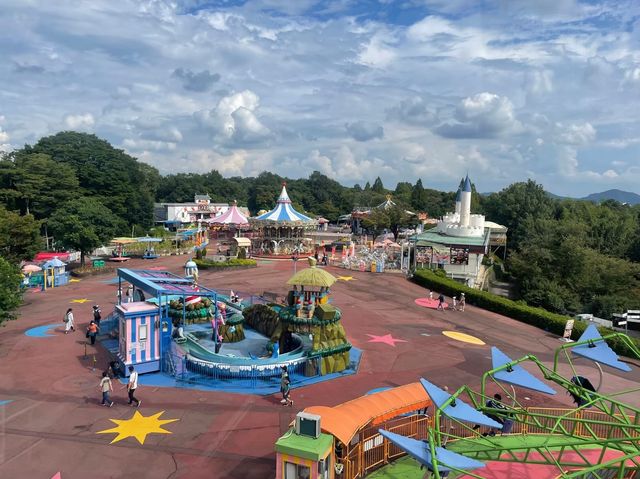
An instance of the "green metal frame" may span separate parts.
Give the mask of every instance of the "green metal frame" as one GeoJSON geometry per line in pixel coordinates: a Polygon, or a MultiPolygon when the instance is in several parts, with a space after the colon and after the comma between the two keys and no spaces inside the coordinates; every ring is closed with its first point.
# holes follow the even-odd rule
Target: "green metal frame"
{"type": "MultiPolygon", "coordinates": [[[[617,478],[621,479],[631,471],[640,471],[640,409],[626,404],[617,398],[622,395],[640,390],[635,388],[608,395],[586,390],[561,375],[558,371],[560,354],[564,353],[574,375],[577,374],[569,353],[572,348],[594,342],[587,340],[563,345],[555,351],[553,370],[547,367],[533,355],[528,355],[483,373],[479,394],[465,385],[460,388],[444,403],[433,412],[433,427],[428,430],[428,439],[433,461],[433,479],[441,478],[435,451],[436,447],[455,441],[455,451],[473,459],[557,466],[559,477],[566,478],[591,477],[600,478],[603,471],[617,470],[617,478]],[[561,416],[528,410],[504,384],[493,377],[497,372],[509,369],[524,362],[532,363],[538,367],[545,379],[554,382],[566,391],[576,395],[587,401],[584,405],[571,409],[561,416]],[[526,432],[528,428],[535,428],[547,437],[542,443],[527,445],[507,446],[489,436],[483,436],[470,425],[447,417],[443,414],[443,410],[463,395],[467,396],[474,407],[480,411],[502,419],[513,420],[526,432]],[[498,387],[512,403],[507,410],[487,407],[487,385],[489,381],[498,387]],[[600,454],[596,461],[591,460],[582,452],[586,449],[600,449],[600,454]],[[612,459],[605,460],[606,452],[614,450],[620,455],[612,459]],[[464,435],[453,432],[456,426],[463,431],[464,435]],[[566,452],[574,453],[571,460],[566,458],[566,452]],[[607,429],[605,435],[599,433],[596,429],[607,429]],[[599,411],[598,417],[593,417],[592,411],[599,411]]],[[[625,333],[615,333],[603,337],[603,340],[618,338],[640,359],[640,352],[625,333]]],[[[479,479],[483,479],[482,476],[447,465],[454,472],[479,479]]]]}

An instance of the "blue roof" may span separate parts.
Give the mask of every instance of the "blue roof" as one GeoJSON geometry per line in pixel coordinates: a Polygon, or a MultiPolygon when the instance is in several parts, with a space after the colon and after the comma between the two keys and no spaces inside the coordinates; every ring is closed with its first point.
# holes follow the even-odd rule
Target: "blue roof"
{"type": "Polygon", "coordinates": [[[589,340],[589,343],[577,346],[572,349],[573,353],[586,358],[609,366],[627,372],[632,370],[627,364],[620,361],[617,355],[606,343],[594,325],[590,325],[584,332],[577,342],[580,342],[589,340]]]}
{"type": "MultiPolygon", "coordinates": [[[[551,388],[534,376],[518,365],[510,365],[509,367],[493,374],[493,378],[507,383],[537,391],[553,395],[557,392],[551,388]]],[[[496,347],[492,347],[492,367],[495,369],[513,362],[512,360],[496,347]]]]}
{"type": "MultiPolygon", "coordinates": [[[[433,459],[431,453],[430,446],[427,441],[420,441],[381,429],[380,428],[379,433],[395,445],[413,457],[422,464],[433,470],[433,459]]],[[[485,464],[452,451],[436,446],[435,449],[435,458],[438,463],[438,472],[451,471],[451,467],[467,470],[485,467],[485,464]]]]}
{"type": "Polygon", "coordinates": [[[276,207],[271,211],[257,217],[256,220],[266,220],[282,222],[310,222],[312,219],[296,211],[292,206],[286,190],[286,187],[283,185],[282,191],[277,201],[276,207]]]}
{"type": "Polygon", "coordinates": [[[56,268],[66,266],[66,263],[63,262],[56,257],[52,258],[54,259],[49,260],[42,265],[43,269],[54,268],[56,268]]]}
{"type": "Polygon", "coordinates": [[[463,187],[463,191],[466,192],[470,192],[472,191],[470,179],[469,180],[468,174],[465,179],[465,182],[463,187]]]}
{"type": "Polygon", "coordinates": [[[457,202],[461,202],[461,189],[458,189],[457,192],[455,201],[457,202]]]}
{"type": "MultiPolygon", "coordinates": [[[[464,402],[460,398],[455,398],[454,402],[451,403],[442,410],[443,414],[450,418],[482,425],[499,429],[502,429],[502,425],[488,417],[464,402]]],[[[438,409],[452,396],[423,378],[419,380],[430,398],[438,409]]]]}

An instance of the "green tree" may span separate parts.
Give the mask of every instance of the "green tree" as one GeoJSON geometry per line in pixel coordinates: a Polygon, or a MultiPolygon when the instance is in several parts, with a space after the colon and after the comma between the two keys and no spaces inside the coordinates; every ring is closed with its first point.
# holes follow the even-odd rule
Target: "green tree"
{"type": "Polygon", "coordinates": [[[7,320],[15,319],[15,311],[21,303],[22,299],[22,293],[20,288],[22,277],[18,267],[0,256],[0,324],[7,320]]]}
{"type": "Polygon", "coordinates": [[[12,263],[18,263],[23,260],[30,260],[42,248],[42,239],[39,234],[40,228],[40,221],[35,220],[32,215],[28,215],[22,216],[14,212],[9,211],[0,205],[0,255],[12,263]]]}
{"type": "Polygon", "coordinates": [[[106,141],[90,134],[67,131],[41,139],[33,146],[25,146],[24,153],[42,153],[48,155],[57,163],[67,165],[73,169],[79,182],[79,193],[84,196],[89,196],[97,199],[115,214],[129,225],[151,226],[153,217],[153,181],[150,167],[141,165],[137,160],[124,152],[115,148],[106,141]]]}
{"type": "Polygon", "coordinates": [[[403,227],[415,226],[417,223],[416,217],[411,215],[407,214],[403,206],[399,205],[394,206],[386,209],[382,208],[376,208],[372,209],[370,214],[362,220],[362,225],[377,236],[385,229],[393,233],[396,240],[399,233],[399,229],[403,227]]]}
{"type": "Polygon", "coordinates": [[[6,157],[0,164],[0,182],[3,186],[1,193],[6,199],[6,204],[10,207],[19,208],[22,214],[32,214],[38,219],[46,218],[53,212],[58,205],[67,201],[78,195],[78,182],[73,167],[53,161],[49,155],[38,153],[29,154],[22,151],[16,151],[6,157]]]}
{"type": "Polygon", "coordinates": [[[376,193],[383,194],[385,193],[385,189],[381,180],[380,177],[377,177],[374,182],[373,186],[371,187],[372,191],[376,193]]]}
{"type": "Polygon", "coordinates": [[[94,249],[103,245],[116,235],[124,226],[122,220],[115,216],[110,210],[97,200],[92,198],[82,198],[69,202],[55,212],[49,220],[49,229],[53,233],[56,243],[66,248],[81,252],[81,264],[84,264],[85,255],[94,249]]]}

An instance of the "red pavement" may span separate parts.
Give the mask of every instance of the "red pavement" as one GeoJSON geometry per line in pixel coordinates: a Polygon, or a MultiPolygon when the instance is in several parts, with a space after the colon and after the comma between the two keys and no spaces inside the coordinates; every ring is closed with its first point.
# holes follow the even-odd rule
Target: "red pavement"
{"type": "MultiPolygon", "coordinates": [[[[435,311],[417,306],[413,299],[424,295],[423,289],[398,275],[365,273],[329,268],[335,275],[352,275],[353,281],[339,282],[332,288],[334,303],[343,310],[343,321],[350,341],[365,352],[357,375],[293,390],[294,408],[283,408],[276,396],[239,395],[184,389],[141,387],[137,395],[144,401],[140,411],[145,417],[165,410],[162,419],[181,419],[164,427],[172,434],[150,434],[142,446],[132,437],[110,445],[113,435],[95,433],[115,426],[109,419],[130,419],[134,411],[124,404],[125,392],[116,387],[114,408],[99,407],[98,374],[108,358],[99,346],[95,351],[99,369],[91,372],[92,355],[83,360],[84,330],[91,317],[91,305],[99,303],[105,315],[116,301],[116,286],[102,283],[114,275],[98,276],[42,293],[26,293],[19,320],[9,323],[0,333],[0,401],[13,400],[0,407],[0,478],[49,479],[60,470],[62,479],[139,477],[152,478],[271,478],[275,476],[273,445],[299,410],[312,405],[335,405],[382,386],[395,386],[415,381],[422,376],[439,385],[455,389],[464,383],[477,386],[480,375],[490,366],[490,346],[495,345],[514,358],[531,352],[550,365],[554,349],[561,344],[557,338],[539,330],[468,305],[465,312],[435,311]],[[481,338],[487,346],[474,346],[441,336],[443,330],[456,330],[481,338]],[[33,326],[58,323],[54,338],[27,338],[23,332],[33,326]],[[80,332],[66,336],[61,333],[63,313],[72,305],[80,332]],[[372,336],[388,335],[404,341],[393,345],[370,341],[372,336]],[[71,299],[90,299],[85,304],[70,304],[71,299]]],[[[294,271],[289,260],[260,264],[257,269],[220,272],[201,271],[200,282],[205,286],[257,293],[268,291],[286,293],[285,282],[294,271]]],[[[638,368],[628,374],[606,370],[603,392],[635,387],[639,379],[638,368]]],[[[162,266],[179,274],[187,256],[162,258],[153,262],[133,260],[124,265],[129,269],[162,266]]],[[[530,405],[571,404],[568,395],[546,396],[522,391],[520,397],[528,396],[530,405]]],[[[597,372],[585,359],[576,362],[580,374],[597,377],[597,372]]],[[[638,405],[640,398],[624,398],[638,405]]]]}

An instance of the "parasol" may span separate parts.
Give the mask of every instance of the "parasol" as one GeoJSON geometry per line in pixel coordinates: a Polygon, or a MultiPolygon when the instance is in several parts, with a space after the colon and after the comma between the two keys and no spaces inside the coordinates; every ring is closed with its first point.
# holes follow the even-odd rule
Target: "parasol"
{"type": "Polygon", "coordinates": [[[42,268],[34,264],[26,264],[22,269],[22,271],[26,273],[30,273],[37,272],[42,270],[42,268]]]}
{"type": "Polygon", "coordinates": [[[337,279],[333,275],[322,269],[318,269],[316,266],[316,259],[311,257],[309,259],[310,268],[305,269],[298,272],[287,281],[287,285],[315,286],[316,287],[329,287],[335,283],[337,279]]]}
{"type": "Polygon", "coordinates": [[[163,240],[160,238],[158,238],[146,236],[147,237],[141,237],[137,238],[137,242],[144,243],[160,242],[163,240]]]}

